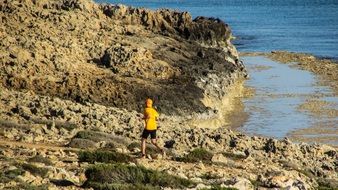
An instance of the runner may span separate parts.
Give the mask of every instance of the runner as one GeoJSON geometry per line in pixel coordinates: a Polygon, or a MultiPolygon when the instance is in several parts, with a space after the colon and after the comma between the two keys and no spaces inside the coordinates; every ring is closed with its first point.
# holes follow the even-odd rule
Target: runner
{"type": "Polygon", "coordinates": [[[145,122],[145,127],[142,134],[141,148],[142,152],[142,158],[145,158],[146,156],[146,141],[149,135],[150,135],[152,144],[156,146],[161,153],[164,154],[164,150],[158,146],[157,142],[156,133],[157,129],[157,125],[156,121],[159,116],[158,112],[153,108],[153,101],[149,98],[147,99],[146,100],[146,107],[144,111],[144,116],[143,118],[145,122]]]}

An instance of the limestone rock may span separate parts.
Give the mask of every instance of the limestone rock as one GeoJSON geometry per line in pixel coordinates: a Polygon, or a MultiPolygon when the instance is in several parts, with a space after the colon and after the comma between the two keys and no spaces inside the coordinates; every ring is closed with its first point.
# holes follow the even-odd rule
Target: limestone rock
{"type": "MultiPolygon", "coordinates": [[[[219,19],[199,17],[193,20],[189,13],[164,9],[155,11],[118,5],[98,5],[91,1],[81,0],[71,0],[35,1],[3,1],[0,6],[1,21],[0,32],[1,37],[0,44],[0,99],[1,135],[6,143],[1,149],[0,169],[5,172],[16,163],[26,163],[27,159],[37,154],[44,156],[53,161],[51,166],[43,166],[49,169],[48,176],[44,179],[26,172],[17,177],[23,181],[35,184],[48,184],[49,188],[59,189],[49,179],[66,180],[79,186],[86,180],[84,173],[89,164],[79,162],[74,148],[87,149],[106,148],[133,155],[127,150],[133,141],[136,148],[129,150],[135,153],[139,152],[139,140],[144,124],[142,113],[144,106],[144,97],[152,97],[160,114],[159,144],[169,149],[170,157],[163,159],[154,159],[154,155],[149,155],[150,159],[137,159],[137,164],[185,178],[193,179],[203,187],[214,184],[241,189],[253,189],[250,179],[269,187],[309,189],[316,188],[318,184],[314,179],[336,179],[337,152],[336,148],[318,145],[296,144],[286,139],[280,140],[254,136],[250,137],[222,127],[218,128],[209,128],[195,127],[202,121],[208,121],[218,115],[220,103],[229,96],[230,88],[237,81],[245,77],[246,73],[243,63],[239,60],[237,50],[231,43],[231,31],[229,26],[219,19]],[[174,159],[197,147],[201,147],[213,152],[212,163],[182,163],[174,159]],[[227,158],[220,153],[231,153],[227,158]]],[[[0,183],[0,188],[12,189],[18,184],[14,179],[5,184],[0,183]]]]}
{"type": "Polygon", "coordinates": [[[228,161],[228,159],[221,154],[215,154],[212,158],[212,160],[210,161],[217,163],[221,163],[226,164],[228,161]]]}
{"type": "MultiPolygon", "coordinates": [[[[129,7],[121,5],[98,5],[91,1],[79,0],[66,1],[56,0],[54,1],[27,1],[21,2],[19,7],[14,1],[5,1],[1,8],[3,15],[3,31],[5,35],[0,44],[4,53],[1,57],[2,69],[0,74],[2,83],[6,88],[29,90],[40,95],[55,96],[83,103],[88,101],[116,107],[139,111],[142,98],[150,95],[149,89],[157,89],[152,91],[152,96],[158,99],[162,110],[171,114],[182,114],[186,112],[197,112],[205,110],[206,106],[195,100],[202,98],[204,93],[195,83],[198,79],[211,73],[216,74],[214,78],[223,79],[215,91],[222,93],[222,86],[229,86],[233,81],[224,76],[233,73],[244,78],[246,72],[238,58],[237,51],[230,42],[231,34],[230,26],[218,19],[199,17],[192,20],[190,13],[163,9],[154,11],[146,9],[129,7]],[[177,103],[169,104],[175,96],[177,103]],[[197,55],[198,51],[203,52],[203,58],[197,55]],[[181,86],[186,88],[183,96],[181,86]],[[17,12],[14,16],[10,12],[17,12]],[[154,81],[148,83],[149,79],[154,81]]],[[[26,107],[18,105],[13,109],[14,113],[28,119],[33,115],[41,114],[39,100],[26,107]]],[[[49,120],[53,117],[72,118],[67,110],[50,107],[45,115],[49,120]]],[[[105,128],[102,122],[94,122],[88,118],[82,118],[83,124],[94,125],[98,128],[105,128]]],[[[212,90],[215,83],[208,88],[212,90]]]]}

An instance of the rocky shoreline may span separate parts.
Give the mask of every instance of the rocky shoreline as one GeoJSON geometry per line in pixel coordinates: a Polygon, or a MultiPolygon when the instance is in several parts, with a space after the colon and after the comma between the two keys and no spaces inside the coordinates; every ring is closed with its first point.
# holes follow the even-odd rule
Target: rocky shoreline
{"type": "MultiPolygon", "coordinates": [[[[169,118],[163,118],[160,134],[160,144],[167,148],[167,158],[156,158],[157,154],[150,154],[151,159],[137,159],[137,164],[153,169],[166,172],[193,180],[206,186],[213,184],[222,184],[228,187],[232,186],[227,183],[232,180],[234,187],[241,189],[254,189],[253,181],[259,183],[261,188],[273,187],[284,188],[289,187],[311,189],[318,187],[318,182],[328,184],[332,187],[336,187],[337,150],[332,147],[320,145],[296,144],[287,139],[283,140],[277,140],[259,137],[250,137],[224,128],[212,129],[189,126],[182,126],[176,121],[169,118]],[[193,149],[199,147],[213,152],[212,163],[204,163],[208,160],[195,163],[176,162],[176,158],[186,154],[193,149]],[[213,179],[204,180],[203,175],[211,175],[213,179]]],[[[114,108],[94,104],[84,105],[56,98],[43,97],[32,94],[15,92],[17,98],[21,100],[22,105],[14,115],[18,116],[28,114],[34,122],[34,117],[50,114],[51,109],[60,110],[74,118],[75,127],[70,123],[62,122],[62,115],[56,116],[49,124],[46,119],[34,124],[1,123],[2,129],[2,139],[9,142],[2,147],[2,166],[6,172],[11,169],[12,159],[26,163],[28,159],[38,155],[48,158],[56,165],[47,167],[41,164],[36,166],[47,168],[49,172],[46,177],[30,181],[32,177],[23,178],[24,182],[39,185],[47,183],[51,187],[55,187],[51,179],[67,180],[80,185],[85,181],[84,172],[87,165],[81,165],[75,170],[69,168],[69,164],[77,167],[78,163],[77,149],[83,150],[90,149],[107,149],[133,155],[139,153],[138,142],[141,129],[133,126],[142,126],[137,112],[131,113],[114,108]],[[83,121],[87,118],[94,124],[104,123],[104,120],[119,121],[118,127],[111,127],[103,125],[82,125],[77,123],[76,118],[83,121]],[[33,102],[39,103],[43,109],[35,115],[31,114],[28,106],[33,102]],[[56,150],[37,146],[42,144],[64,147],[73,147],[76,149],[56,150]],[[64,177],[60,177],[58,173],[50,172],[56,169],[66,173],[64,177]],[[35,149],[24,147],[24,143],[36,145],[35,149]],[[83,131],[88,131],[91,135],[87,136],[79,135],[83,131]],[[131,144],[136,144],[135,148],[129,150],[131,144]],[[24,142],[18,145],[10,142],[24,142]],[[63,105],[69,107],[64,110],[63,105]]],[[[2,95],[1,99],[16,101],[14,96],[10,98],[2,95]]],[[[10,186],[14,183],[5,184],[10,186]]]]}
{"type": "Polygon", "coordinates": [[[228,129],[238,118],[230,114],[237,105],[233,103],[235,98],[242,95],[242,80],[246,78],[247,74],[235,48],[231,43],[231,31],[228,25],[217,19],[199,17],[193,20],[189,13],[166,10],[153,11],[119,5],[99,5],[87,0],[62,1],[5,1],[0,4],[0,67],[0,108],[0,189],[161,189],[208,189],[217,187],[243,189],[267,189],[276,188],[299,189],[315,189],[322,187],[334,189],[337,185],[337,149],[323,145],[296,144],[287,139],[281,140],[244,135],[228,129]],[[152,97],[161,114],[159,136],[159,144],[165,147],[167,155],[163,157],[149,147],[148,159],[139,159],[139,138],[143,123],[142,116],[143,101],[146,96],[152,97]],[[124,174],[128,180],[121,177],[114,178],[113,172],[117,169],[128,172],[124,174]],[[148,175],[160,178],[157,182],[146,181],[148,175]],[[111,169],[110,173],[102,173],[102,167],[111,169]],[[131,182],[127,175],[134,176],[135,185],[131,182]],[[163,182],[163,178],[173,180],[163,182]],[[100,175],[101,180],[94,177],[100,175]],[[133,171],[140,172],[134,175],[133,171]]]}

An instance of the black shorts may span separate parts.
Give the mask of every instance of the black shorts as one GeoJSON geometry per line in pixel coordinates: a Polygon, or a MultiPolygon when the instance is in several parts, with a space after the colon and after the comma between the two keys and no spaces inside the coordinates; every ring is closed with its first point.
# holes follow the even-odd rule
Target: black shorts
{"type": "Polygon", "coordinates": [[[143,134],[142,132],[142,137],[143,139],[147,139],[150,134],[151,138],[152,139],[156,139],[156,130],[150,130],[144,129],[143,134]]]}

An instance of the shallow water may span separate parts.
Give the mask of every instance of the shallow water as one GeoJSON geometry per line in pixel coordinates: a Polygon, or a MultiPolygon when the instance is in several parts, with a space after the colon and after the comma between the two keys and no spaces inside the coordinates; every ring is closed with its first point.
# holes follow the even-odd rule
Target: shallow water
{"type": "MultiPolygon", "coordinates": [[[[330,122],[332,126],[329,127],[335,129],[338,127],[338,118],[321,115],[316,116],[306,111],[298,110],[299,106],[309,100],[324,101],[330,105],[319,109],[333,109],[338,110],[338,97],[335,97],[329,87],[321,86],[318,85],[318,79],[310,72],[294,68],[288,65],[276,62],[264,57],[256,56],[258,57],[242,57],[250,75],[250,79],[246,81],[246,86],[254,88],[257,92],[252,98],[244,99],[245,111],[250,115],[248,121],[238,130],[251,134],[282,138],[288,136],[293,132],[298,130],[317,126],[319,122],[323,123],[330,122]]],[[[311,137],[321,138],[326,135],[331,138],[329,144],[338,144],[338,137],[333,129],[334,134],[328,134],[317,132],[313,134],[309,132],[304,132],[300,135],[311,137]]]]}
{"type": "Polygon", "coordinates": [[[283,50],[312,53],[317,56],[328,57],[338,59],[338,0],[318,0],[314,1],[304,0],[252,0],[248,1],[242,0],[144,0],[96,0],[97,2],[114,3],[121,3],[138,7],[144,7],[154,9],[163,8],[167,8],[190,12],[193,17],[202,16],[216,17],[221,19],[230,25],[233,31],[234,35],[238,37],[234,42],[240,51],[246,51],[250,52],[261,51],[266,52],[274,50],[283,50]]]}

